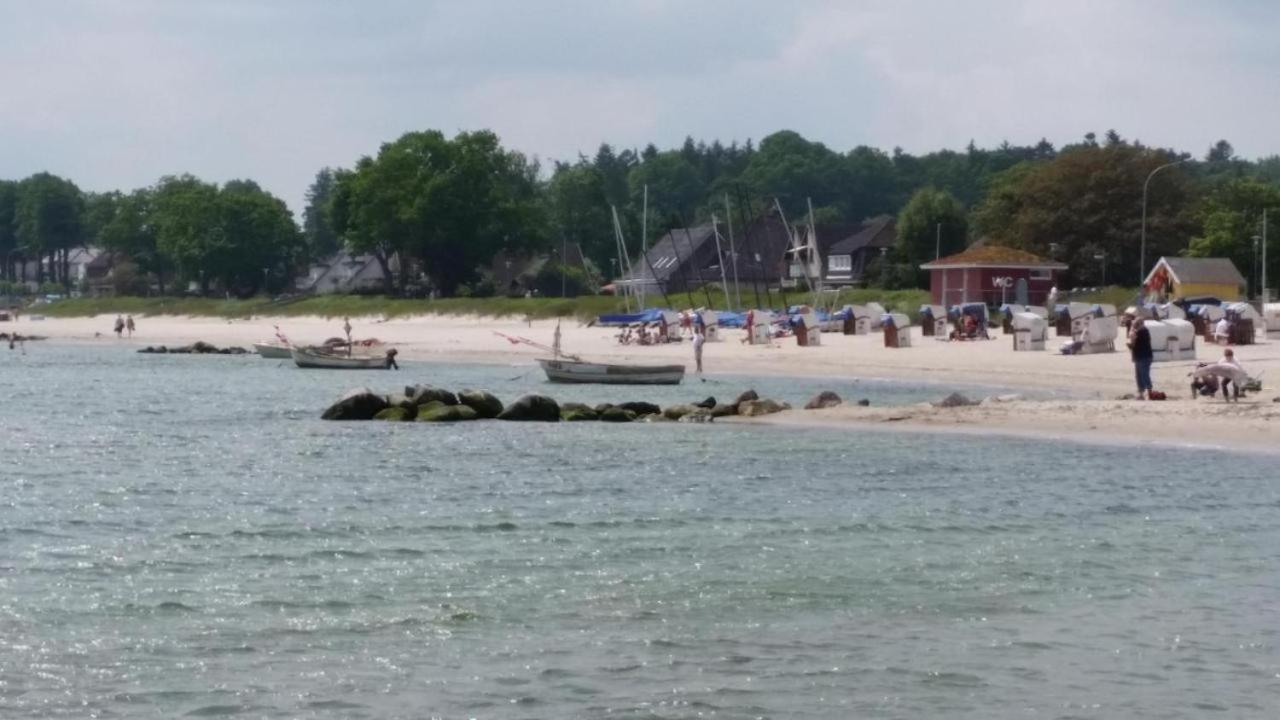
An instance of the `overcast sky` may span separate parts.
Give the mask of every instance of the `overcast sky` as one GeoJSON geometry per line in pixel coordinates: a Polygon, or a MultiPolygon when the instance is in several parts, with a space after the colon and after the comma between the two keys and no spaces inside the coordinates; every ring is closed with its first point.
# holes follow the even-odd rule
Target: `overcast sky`
{"type": "Polygon", "coordinates": [[[1032,143],[1045,136],[1057,146],[1114,127],[1122,136],[1200,154],[1222,137],[1247,159],[1280,153],[1280,3],[1267,0],[1187,1],[906,2],[707,0],[462,1],[198,0],[0,0],[0,177],[19,178],[44,169],[70,178],[89,191],[150,185],[163,174],[189,172],[209,180],[252,178],[299,210],[307,184],[321,166],[347,166],[408,130],[493,128],[507,145],[544,159],[570,159],[607,141],[619,147],[677,146],[684,137],[744,141],[787,127],[842,152],[860,144],[919,152],[968,144],[1032,143]]]}

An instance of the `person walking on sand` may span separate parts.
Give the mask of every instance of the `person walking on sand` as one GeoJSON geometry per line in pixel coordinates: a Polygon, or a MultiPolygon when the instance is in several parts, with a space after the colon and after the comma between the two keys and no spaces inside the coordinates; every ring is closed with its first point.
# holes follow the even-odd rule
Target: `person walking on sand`
{"type": "Polygon", "coordinates": [[[130,315],[126,317],[125,325],[128,336],[131,338],[133,334],[136,329],[136,325],[133,317],[130,315]]]}
{"type": "Polygon", "coordinates": [[[121,338],[125,327],[125,323],[123,317],[118,315],[114,322],[113,329],[118,338],[121,338]]]}
{"type": "Polygon", "coordinates": [[[1138,399],[1150,399],[1152,388],[1152,383],[1150,374],[1153,357],[1150,332],[1145,326],[1144,320],[1139,317],[1134,320],[1127,344],[1131,352],[1131,357],[1135,370],[1135,377],[1138,390],[1138,399]]]}
{"type": "Polygon", "coordinates": [[[705,335],[701,329],[695,329],[692,343],[694,352],[696,367],[696,371],[700,376],[703,372],[703,346],[705,342],[705,335]]]}

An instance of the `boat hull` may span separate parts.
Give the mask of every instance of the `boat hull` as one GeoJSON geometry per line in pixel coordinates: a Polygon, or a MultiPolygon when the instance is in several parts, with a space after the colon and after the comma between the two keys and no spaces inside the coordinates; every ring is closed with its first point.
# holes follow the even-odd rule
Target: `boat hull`
{"type": "Polygon", "coordinates": [[[644,366],[607,364],[547,359],[539,359],[538,361],[550,382],[563,383],[613,384],[626,385],[670,385],[679,384],[682,380],[686,369],[683,365],[644,366]]]}
{"type": "Polygon", "coordinates": [[[315,369],[386,369],[388,365],[386,357],[382,355],[375,356],[365,355],[343,355],[330,353],[311,348],[292,348],[291,355],[297,367],[315,369]]]}
{"type": "Polygon", "coordinates": [[[268,343],[255,343],[253,347],[258,354],[263,358],[268,359],[290,359],[292,356],[292,348],[288,346],[284,345],[268,343]]]}

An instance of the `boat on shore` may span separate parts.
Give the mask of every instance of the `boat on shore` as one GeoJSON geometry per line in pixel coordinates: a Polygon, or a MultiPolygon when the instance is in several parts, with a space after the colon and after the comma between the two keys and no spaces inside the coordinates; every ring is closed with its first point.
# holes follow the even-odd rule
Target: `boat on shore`
{"type": "Polygon", "coordinates": [[[265,343],[253,343],[254,350],[263,358],[268,359],[290,359],[292,356],[292,346],[277,342],[269,342],[265,343]]]}
{"type": "Polygon", "coordinates": [[[386,354],[349,353],[335,352],[326,347],[293,347],[290,354],[296,365],[302,368],[329,369],[388,369],[390,362],[386,354]]]}
{"type": "Polygon", "coordinates": [[[550,382],[561,383],[623,384],[630,385],[671,385],[678,384],[682,381],[685,371],[685,365],[640,365],[599,363],[559,358],[537,360],[550,382]]]}

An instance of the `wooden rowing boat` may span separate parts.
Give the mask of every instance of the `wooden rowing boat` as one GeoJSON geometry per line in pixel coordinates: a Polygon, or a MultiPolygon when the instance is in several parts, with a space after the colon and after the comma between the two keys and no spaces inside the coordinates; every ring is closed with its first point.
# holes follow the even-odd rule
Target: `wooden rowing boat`
{"type": "Polygon", "coordinates": [[[291,351],[291,356],[298,367],[307,368],[332,369],[386,369],[389,364],[386,354],[377,355],[336,353],[320,347],[294,347],[291,351]]]}
{"type": "Polygon", "coordinates": [[[610,364],[561,359],[537,359],[550,382],[569,383],[656,385],[680,384],[686,369],[684,365],[628,365],[610,364]]]}
{"type": "Polygon", "coordinates": [[[283,343],[275,342],[269,342],[267,343],[254,343],[253,347],[258,354],[263,358],[270,359],[290,359],[292,356],[292,347],[283,343]]]}

